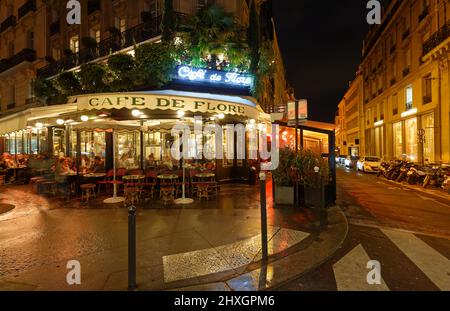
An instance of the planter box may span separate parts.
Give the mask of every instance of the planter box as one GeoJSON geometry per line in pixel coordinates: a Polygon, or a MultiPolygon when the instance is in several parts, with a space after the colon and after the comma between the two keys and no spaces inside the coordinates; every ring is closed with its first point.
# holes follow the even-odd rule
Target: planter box
{"type": "Polygon", "coordinates": [[[293,186],[289,187],[281,186],[276,186],[275,184],[275,204],[286,205],[294,205],[294,188],[293,186]]]}
{"type": "Polygon", "coordinates": [[[322,192],[320,188],[306,187],[304,189],[304,195],[305,205],[309,207],[318,207],[318,208],[322,207],[322,200],[326,199],[322,197],[322,192]]]}

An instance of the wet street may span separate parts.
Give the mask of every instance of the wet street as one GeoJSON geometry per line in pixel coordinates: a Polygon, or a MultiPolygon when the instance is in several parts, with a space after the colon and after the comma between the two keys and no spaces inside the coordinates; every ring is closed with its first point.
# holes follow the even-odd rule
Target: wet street
{"type": "Polygon", "coordinates": [[[359,173],[349,169],[340,167],[337,174],[338,180],[338,202],[346,214],[349,224],[349,231],[346,239],[342,246],[325,264],[305,275],[279,287],[280,290],[445,290],[450,290],[450,201],[443,198],[428,195],[423,192],[409,189],[399,184],[391,183],[374,175],[359,173]],[[369,260],[377,260],[380,264],[381,284],[368,285],[367,276],[371,269],[366,266],[369,260]]]}

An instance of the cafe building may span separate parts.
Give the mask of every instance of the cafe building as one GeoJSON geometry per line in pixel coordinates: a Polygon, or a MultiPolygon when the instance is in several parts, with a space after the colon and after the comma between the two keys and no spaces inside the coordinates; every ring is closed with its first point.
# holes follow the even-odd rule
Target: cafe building
{"type": "MultiPolygon", "coordinates": [[[[223,159],[207,160],[201,153],[215,152],[217,141],[215,132],[195,131],[194,127],[201,129],[208,125],[242,124],[247,129],[263,130],[270,129],[270,116],[264,112],[253,98],[247,96],[227,95],[168,89],[170,90],[145,91],[129,93],[111,93],[85,94],[69,98],[65,104],[28,109],[0,120],[0,152],[8,152],[12,155],[23,154],[46,154],[57,157],[65,156],[75,159],[79,167],[84,158],[92,161],[96,156],[103,157],[106,171],[113,168],[115,158],[116,168],[135,169],[146,169],[150,166],[157,167],[170,162],[169,166],[179,169],[183,163],[172,158],[171,149],[175,138],[171,132],[175,125],[183,124],[190,129],[188,158],[185,160],[186,166],[207,168],[215,171],[218,181],[246,181],[253,162],[248,155],[253,151],[258,149],[258,142],[250,137],[250,130],[245,133],[245,159],[237,158],[237,153],[227,155],[227,135],[222,133],[223,159]]],[[[250,83],[240,80],[235,83],[250,83]]]]}

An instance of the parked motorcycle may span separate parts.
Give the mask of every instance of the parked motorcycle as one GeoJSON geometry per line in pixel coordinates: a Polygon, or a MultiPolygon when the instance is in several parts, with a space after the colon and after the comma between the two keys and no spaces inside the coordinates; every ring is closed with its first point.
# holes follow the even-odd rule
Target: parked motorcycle
{"type": "Polygon", "coordinates": [[[407,175],[410,169],[414,164],[410,162],[406,162],[406,160],[401,167],[400,167],[398,176],[396,179],[397,182],[401,182],[405,180],[409,176],[407,175]]]}
{"type": "Polygon", "coordinates": [[[450,172],[447,172],[447,175],[446,175],[444,180],[442,184],[442,189],[448,193],[450,194],[450,172]]]}
{"type": "Polygon", "coordinates": [[[447,170],[442,167],[435,167],[429,172],[427,174],[424,180],[423,184],[423,188],[427,188],[429,186],[441,187],[441,186],[446,178],[447,170]]]}
{"type": "Polygon", "coordinates": [[[417,184],[423,184],[423,182],[425,178],[427,175],[424,169],[416,165],[412,165],[414,166],[411,166],[407,174],[407,180],[408,184],[412,185],[417,184]]]}

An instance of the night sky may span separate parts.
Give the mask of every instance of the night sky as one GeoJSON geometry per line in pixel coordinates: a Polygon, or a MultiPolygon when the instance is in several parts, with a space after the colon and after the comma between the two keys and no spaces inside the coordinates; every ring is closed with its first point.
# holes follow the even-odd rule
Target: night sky
{"type": "Polygon", "coordinates": [[[316,0],[284,0],[282,1],[273,1],[273,6],[278,37],[287,73],[288,80],[295,90],[296,98],[308,98],[309,114],[309,119],[314,120],[334,123],[334,115],[338,104],[347,89],[349,81],[353,80],[358,65],[361,59],[362,43],[368,28],[366,17],[368,11],[366,7],[367,1],[359,0],[320,1],[316,0]]]}

